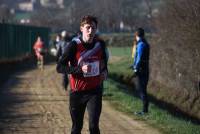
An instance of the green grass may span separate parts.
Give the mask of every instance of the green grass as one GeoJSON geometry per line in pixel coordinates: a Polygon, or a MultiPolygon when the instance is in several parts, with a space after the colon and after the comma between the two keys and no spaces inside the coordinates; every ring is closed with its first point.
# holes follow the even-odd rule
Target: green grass
{"type": "MultiPolygon", "coordinates": [[[[134,95],[134,91],[128,87],[128,86],[113,80],[114,79],[109,79],[105,82],[104,87],[105,87],[104,94],[104,99],[111,102],[114,106],[117,109],[127,114],[133,118],[138,120],[142,120],[147,123],[159,129],[165,134],[200,134],[200,125],[195,124],[190,121],[187,121],[183,119],[176,117],[168,112],[151,103],[149,108],[150,110],[149,114],[146,115],[142,117],[138,117],[134,116],[133,112],[135,111],[139,111],[141,108],[141,102],[139,98],[135,96],[134,95]]],[[[123,57],[122,59],[118,61],[113,63],[111,61],[109,64],[109,70],[110,74],[127,75],[131,75],[132,71],[132,70],[126,68],[131,64],[131,59],[129,51],[130,51],[130,48],[110,48],[111,53],[111,57],[114,56],[118,56],[123,57]]]]}
{"type": "Polygon", "coordinates": [[[111,58],[113,56],[127,56],[131,55],[131,51],[132,51],[130,47],[110,47],[108,48],[109,50],[111,58]]]}

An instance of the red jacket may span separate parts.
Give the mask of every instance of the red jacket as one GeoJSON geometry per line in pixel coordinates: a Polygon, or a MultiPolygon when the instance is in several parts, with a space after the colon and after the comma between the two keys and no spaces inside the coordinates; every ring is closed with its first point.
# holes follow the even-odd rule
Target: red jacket
{"type": "Polygon", "coordinates": [[[35,55],[39,58],[41,58],[41,57],[44,53],[44,45],[40,38],[38,38],[33,47],[34,51],[35,51],[35,55]]]}

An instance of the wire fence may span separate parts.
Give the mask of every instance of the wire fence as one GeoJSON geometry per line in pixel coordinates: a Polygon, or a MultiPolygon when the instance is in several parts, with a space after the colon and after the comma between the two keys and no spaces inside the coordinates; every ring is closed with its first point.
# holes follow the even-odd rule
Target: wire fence
{"type": "Polygon", "coordinates": [[[12,59],[20,56],[24,56],[32,53],[32,47],[34,43],[37,38],[37,36],[41,36],[44,42],[46,47],[47,47],[49,40],[49,35],[50,29],[45,27],[39,27],[31,26],[19,25],[2,23],[2,25],[0,22],[0,60],[12,59]]]}

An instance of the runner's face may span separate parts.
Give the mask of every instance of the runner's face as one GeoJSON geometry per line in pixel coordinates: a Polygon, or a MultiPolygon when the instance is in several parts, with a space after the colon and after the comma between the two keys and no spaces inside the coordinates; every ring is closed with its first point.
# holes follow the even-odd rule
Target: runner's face
{"type": "Polygon", "coordinates": [[[92,42],[96,32],[96,26],[94,22],[90,23],[92,24],[84,24],[84,25],[80,27],[80,29],[82,33],[82,37],[84,42],[87,43],[91,43],[92,42]]]}

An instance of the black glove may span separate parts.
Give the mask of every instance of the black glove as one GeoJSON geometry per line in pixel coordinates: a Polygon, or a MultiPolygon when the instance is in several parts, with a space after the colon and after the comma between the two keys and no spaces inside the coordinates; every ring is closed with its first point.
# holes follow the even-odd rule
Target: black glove
{"type": "Polygon", "coordinates": [[[138,73],[137,69],[133,69],[133,73],[134,71],[133,76],[134,77],[135,77],[139,74],[138,73]]]}

